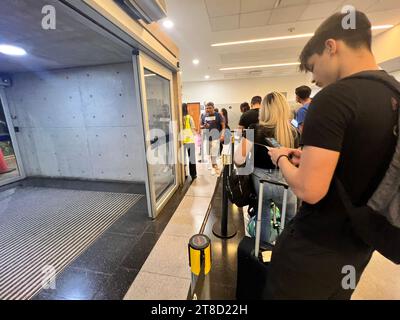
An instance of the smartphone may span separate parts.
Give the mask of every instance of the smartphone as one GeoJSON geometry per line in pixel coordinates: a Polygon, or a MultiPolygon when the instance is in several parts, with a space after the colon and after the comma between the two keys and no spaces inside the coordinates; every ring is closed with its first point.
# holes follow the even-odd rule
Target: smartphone
{"type": "Polygon", "coordinates": [[[276,139],[272,138],[265,138],[267,145],[267,149],[268,147],[275,148],[280,148],[281,146],[276,139]]]}

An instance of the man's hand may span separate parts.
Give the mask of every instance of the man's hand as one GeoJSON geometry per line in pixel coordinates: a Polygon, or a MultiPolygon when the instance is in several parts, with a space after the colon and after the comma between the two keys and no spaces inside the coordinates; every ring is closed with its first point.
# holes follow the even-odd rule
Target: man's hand
{"type": "Polygon", "coordinates": [[[286,155],[294,166],[299,166],[302,153],[303,152],[299,149],[294,149],[282,147],[278,148],[269,148],[269,154],[273,163],[277,166],[276,162],[278,158],[282,155],[286,155]]]}
{"type": "Polygon", "coordinates": [[[224,135],[221,135],[219,140],[221,141],[219,142],[224,142],[224,135]]]}
{"type": "Polygon", "coordinates": [[[269,154],[274,165],[277,165],[277,163],[276,163],[279,157],[283,156],[287,156],[289,159],[290,151],[293,150],[288,148],[282,147],[278,148],[269,148],[269,150],[268,154],[269,154]]]}
{"type": "Polygon", "coordinates": [[[290,161],[294,166],[298,167],[300,164],[301,157],[302,153],[302,150],[300,149],[291,149],[290,156],[290,161]]]}

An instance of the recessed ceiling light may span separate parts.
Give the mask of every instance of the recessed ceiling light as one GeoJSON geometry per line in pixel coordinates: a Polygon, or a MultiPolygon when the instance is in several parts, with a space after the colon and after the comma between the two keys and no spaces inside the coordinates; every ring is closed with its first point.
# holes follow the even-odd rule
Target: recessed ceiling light
{"type": "MultiPolygon", "coordinates": [[[[217,43],[210,45],[213,47],[228,46],[235,45],[248,44],[273,41],[286,40],[294,39],[307,38],[311,37],[315,34],[313,33],[307,33],[303,34],[294,35],[286,36],[274,37],[255,39],[229,42],[217,43]]],[[[379,25],[375,26],[372,26],[371,30],[380,30],[389,29],[395,26],[393,25],[379,25]]]]}
{"type": "Polygon", "coordinates": [[[273,41],[280,40],[285,40],[301,38],[312,37],[314,33],[310,33],[306,34],[303,34],[287,36],[275,37],[257,39],[238,41],[221,43],[217,43],[210,45],[213,47],[226,46],[244,44],[273,41]]]}
{"type": "Polygon", "coordinates": [[[199,60],[197,59],[195,59],[192,61],[194,65],[198,65],[199,64],[199,60]]]}
{"type": "Polygon", "coordinates": [[[204,75],[206,76],[203,78],[208,79],[211,77],[209,75],[204,75]]]}
{"type": "Polygon", "coordinates": [[[0,44],[0,53],[7,55],[16,56],[23,56],[27,54],[27,52],[22,48],[10,45],[0,44]]]}
{"type": "Polygon", "coordinates": [[[170,20],[164,20],[163,22],[163,26],[166,28],[171,29],[174,25],[174,23],[170,20]]]}
{"type": "Polygon", "coordinates": [[[280,67],[287,66],[291,66],[300,65],[300,63],[299,62],[296,62],[292,63],[275,64],[265,65],[247,66],[238,67],[234,67],[224,68],[219,69],[220,71],[239,70],[248,69],[265,68],[280,67]]]}
{"type": "Polygon", "coordinates": [[[372,26],[371,30],[380,30],[389,29],[394,27],[394,25],[379,25],[377,26],[372,26]]]}

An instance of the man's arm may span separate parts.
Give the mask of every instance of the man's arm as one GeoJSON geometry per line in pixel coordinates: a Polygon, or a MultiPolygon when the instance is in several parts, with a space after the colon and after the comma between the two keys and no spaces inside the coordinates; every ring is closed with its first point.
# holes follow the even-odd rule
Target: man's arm
{"type": "MultiPolygon", "coordinates": [[[[339,159],[340,153],[338,152],[311,146],[305,146],[302,152],[300,161],[300,165],[297,169],[286,157],[281,157],[279,160],[279,166],[288,184],[297,197],[308,203],[313,204],[317,203],[325,197],[328,191],[339,159]]],[[[278,149],[271,149],[270,154],[274,164],[280,155],[289,155],[292,150],[285,148],[280,148],[278,149]]]]}

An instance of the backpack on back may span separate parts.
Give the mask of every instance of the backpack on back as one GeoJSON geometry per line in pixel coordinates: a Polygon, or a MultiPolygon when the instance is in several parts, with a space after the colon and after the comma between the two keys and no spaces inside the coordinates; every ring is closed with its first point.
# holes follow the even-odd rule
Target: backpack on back
{"type": "MultiPolygon", "coordinates": [[[[397,145],[391,162],[381,182],[365,206],[355,207],[352,203],[343,185],[340,180],[336,177],[336,185],[341,199],[349,215],[354,229],[358,236],[367,244],[379,252],[384,256],[396,264],[400,264],[400,136],[399,132],[400,124],[400,111],[399,102],[393,98],[392,101],[393,111],[398,111],[398,123],[394,130],[393,134],[397,136],[397,145]]],[[[399,99],[400,96],[400,84],[393,78],[391,79],[385,76],[370,72],[364,72],[348,78],[367,79],[377,81],[384,84],[394,92],[399,99]]]]}

